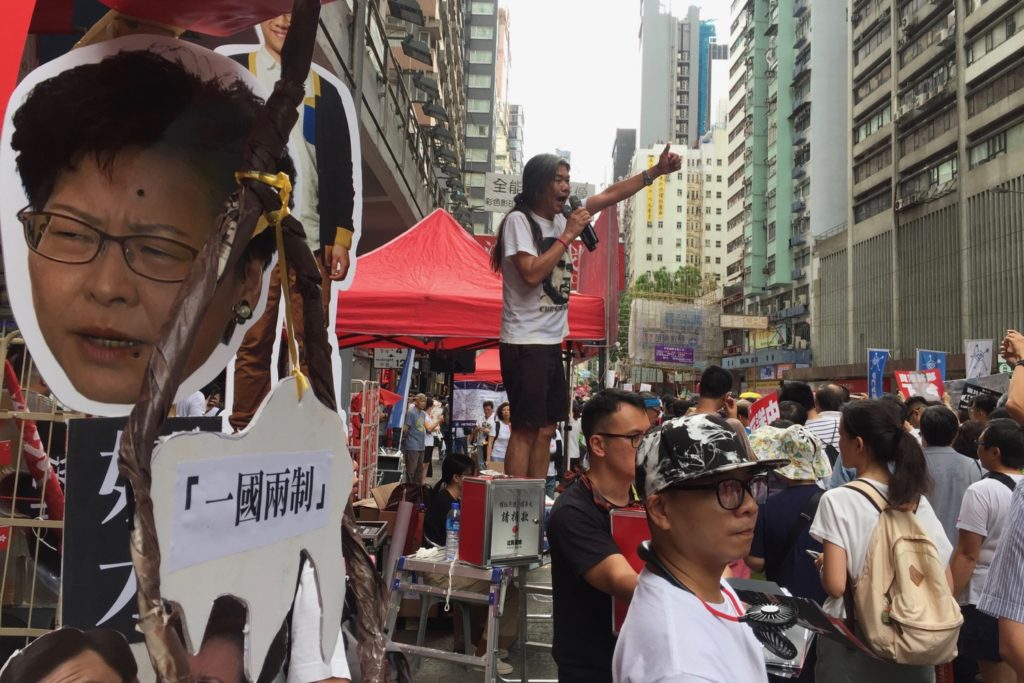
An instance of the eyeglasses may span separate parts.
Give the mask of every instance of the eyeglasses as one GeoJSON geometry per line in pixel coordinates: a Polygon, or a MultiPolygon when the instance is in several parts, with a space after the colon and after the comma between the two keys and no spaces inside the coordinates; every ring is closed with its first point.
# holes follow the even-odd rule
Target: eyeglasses
{"type": "Polygon", "coordinates": [[[628,439],[632,448],[638,448],[642,441],[646,433],[632,434],[599,433],[596,434],[606,437],[628,439]]]}
{"type": "Polygon", "coordinates": [[[728,479],[720,481],[714,484],[681,486],[672,487],[672,490],[715,490],[719,505],[726,510],[734,510],[742,506],[746,492],[759,504],[764,504],[768,496],[768,477],[762,474],[754,476],[747,482],[737,479],[728,479]]]}
{"type": "Polygon", "coordinates": [[[108,242],[115,242],[121,249],[128,267],[135,273],[150,280],[167,283],[182,282],[187,276],[198,251],[189,245],[172,239],[147,235],[114,236],[76,218],[52,212],[23,210],[16,215],[23,225],[28,246],[34,253],[53,261],[66,264],[81,265],[92,262],[104,249],[108,242]]]}

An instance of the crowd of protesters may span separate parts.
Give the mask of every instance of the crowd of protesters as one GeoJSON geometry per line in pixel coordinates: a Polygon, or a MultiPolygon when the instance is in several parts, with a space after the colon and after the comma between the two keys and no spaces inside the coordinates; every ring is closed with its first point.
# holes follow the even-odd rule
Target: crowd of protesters
{"type": "Polygon", "coordinates": [[[554,601],[554,654],[561,681],[769,680],[761,646],[743,622],[744,608],[724,578],[750,576],[775,582],[793,595],[817,601],[828,615],[846,620],[867,645],[861,648],[819,636],[798,680],[804,681],[935,681],[937,666],[951,662],[955,682],[1012,682],[1024,678],[1024,491],[1024,362],[1024,335],[1010,331],[1001,350],[1013,367],[1009,391],[1001,399],[979,396],[960,414],[945,403],[892,394],[871,401],[836,384],[783,383],[779,390],[780,420],[749,433],[750,400],[733,398],[730,373],[713,366],[703,372],[696,400],[604,389],[581,407],[584,466],[555,502],[549,523],[554,601]],[[923,555],[912,567],[917,590],[933,596],[921,619],[935,619],[933,640],[894,656],[873,649],[867,613],[852,610],[871,594],[887,595],[893,588],[878,585],[878,552],[896,553],[874,537],[882,521],[893,518],[914,526],[923,555]],[[644,505],[652,540],[643,550],[645,568],[638,575],[610,535],[611,509],[644,505]],[[614,636],[609,621],[612,597],[633,601],[619,637],[614,636]]]}

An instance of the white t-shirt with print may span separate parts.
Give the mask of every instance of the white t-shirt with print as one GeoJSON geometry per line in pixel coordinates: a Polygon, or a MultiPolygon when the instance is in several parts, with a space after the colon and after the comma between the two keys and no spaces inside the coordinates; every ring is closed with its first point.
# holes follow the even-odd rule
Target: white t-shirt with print
{"type": "MultiPolygon", "coordinates": [[[[514,344],[560,344],[568,333],[568,305],[573,267],[568,251],[564,250],[562,256],[550,275],[538,286],[532,287],[524,282],[511,258],[518,253],[527,253],[535,256],[539,255],[528,220],[522,212],[514,211],[506,218],[503,230],[503,258],[501,266],[503,282],[503,306],[500,342],[514,344]]],[[[551,247],[564,230],[566,218],[559,214],[549,221],[531,212],[532,217],[540,227],[542,236],[541,253],[551,247]]]]}
{"type": "MultiPolygon", "coordinates": [[[[696,596],[670,584],[667,580],[644,569],[639,575],[638,584],[615,647],[612,669],[614,683],[667,683],[671,682],[746,683],[759,683],[768,681],[762,648],[748,625],[715,616],[709,612],[696,596]]],[[[739,616],[730,597],[738,602],[736,594],[723,583],[724,603],[711,606],[724,613],[739,616]]]]}
{"type": "MultiPolygon", "coordinates": [[[[865,563],[869,542],[879,520],[879,512],[862,493],[847,487],[839,487],[828,490],[823,494],[809,532],[811,537],[821,542],[828,541],[845,550],[847,557],[847,571],[854,581],[860,577],[865,563]]],[[[927,498],[922,495],[916,512],[918,520],[936,547],[939,561],[944,566],[948,564],[953,549],[944,530],[927,498]]],[[[823,606],[824,610],[833,617],[845,617],[842,597],[838,598],[828,597],[823,606]]],[[[876,487],[884,496],[888,496],[888,486],[877,481],[864,479],[876,487]]]]}
{"type": "MultiPolygon", "coordinates": [[[[1003,529],[1010,505],[1013,493],[1006,485],[994,479],[985,478],[969,486],[965,493],[957,523],[957,528],[978,534],[984,537],[966,595],[957,596],[961,604],[977,605],[984,587],[1003,529]]],[[[1018,474],[1009,475],[1019,486],[1024,480],[1024,475],[1018,474]]]]}

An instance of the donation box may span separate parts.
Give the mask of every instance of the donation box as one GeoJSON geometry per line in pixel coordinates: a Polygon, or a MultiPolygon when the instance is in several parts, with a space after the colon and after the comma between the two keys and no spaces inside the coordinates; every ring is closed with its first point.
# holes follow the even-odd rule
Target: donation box
{"type": "Polygon", "coordinates": [[[465,478],[463,482],[459,552],[459,560],[480,566],[539,561],[542,555],[545,492],[543,479],[496,478],[482,476],[465,478]]]}
{"type": "MultiPolygon", "coordinates": [[[[644,561],[638,556],[638,547],[642,541],[650,540],[650,531],[647,523],[646,512],[643,508],[624,508],[611,510],[610,515],[611,533],[614,541],[619,547],[623,555],[634,570],[638,573],[643,569],[644,561]]],[[[629,604],[625,601],[615,598],[612,607],[612,632],[618,634],[625,619],[629,604]]]]}

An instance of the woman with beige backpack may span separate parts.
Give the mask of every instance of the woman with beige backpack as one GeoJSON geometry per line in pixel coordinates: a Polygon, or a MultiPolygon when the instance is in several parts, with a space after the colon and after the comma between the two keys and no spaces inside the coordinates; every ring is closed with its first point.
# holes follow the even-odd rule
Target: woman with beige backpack
{"type": "Polygon", "coordinates": [[[823,494],[809,535],[823,543],[824,553],[817,559],[827,597],[824,608],[832,616],[845,617],[868,652],[825,639],[818,639],[816,678],[819,683],[914,683],[935,681],[934,666],[953,660],[962,617],[951,592],[952,580],[947,565],[953,548],[925,495],[931,484],[923,452],[915,438],[903,429],[898,406],[886,401],[855,401],[844,408],[839,427],[839,447],[843,466],[857,470],[858,479],[823,494]]]}

